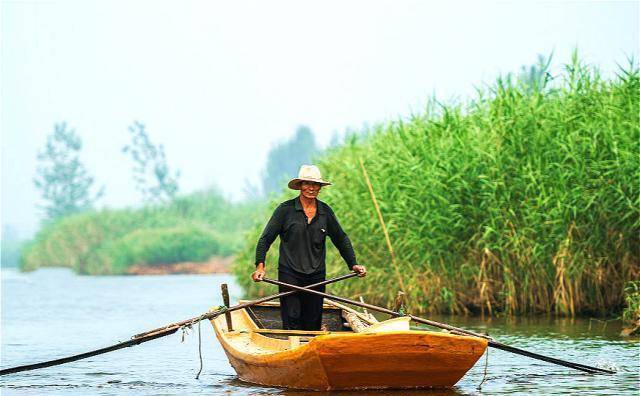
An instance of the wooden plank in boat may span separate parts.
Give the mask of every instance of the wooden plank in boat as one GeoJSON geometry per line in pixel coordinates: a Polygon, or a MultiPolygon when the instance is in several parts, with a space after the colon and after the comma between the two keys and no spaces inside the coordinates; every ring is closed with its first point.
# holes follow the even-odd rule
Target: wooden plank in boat
{"type": "MultiPolygon", "coordinates": [[[[295,335],[325,335],[333,333],[341,333],[339,332],[324,331],[302,330],[294,330],[272,329],[258,329],[253,331],[262,334],[272,334],[295,335]]],[[[350,333],[352,332],[347,332],[350,333]]]]}
{"type": "Polygon", "coordinates": [[[346,332],[338,331],[322,331],[300,330],[292,330],[270,329],[257,329],[252,332],[273,338],[282,339],[289,339],[296,338],[300,341],[306,342],[312,339],[317,336],[322,335],[334,334],[349,333],[353,333],[350,331],[344,331],[346,332]]]}
{"type": "MultiPolygon", "coordinates": [[[[259,328],[270,329],[283,329],[280,311],[280,306],[279,302],[266,302],[246,308],[246,311],[259,328]]],[[[328,331],[348,331],[349,329],[343,325],[344,321],[342,317],[342,310],[338,308],[325,304],[323,310],[322,324],[328,331]]],[[[244,302],[241,299],[240,303],[244,302]]]]}
{"type": "MultiPolygon", "coordinates": [[[[280,305],[279,301],[266,301],[268,302],[263,302],[259,304],[253,305],[254,306],[265,306],[280,307],[280,305]]],[[[325,302],[324,304],[323,302],[323,310],[341,310],[341,309],[334,306],[325,302]]],[[[238,304],[247,303],[247,302],[251,302],[253,300],[238,300],[238,304]]]]}

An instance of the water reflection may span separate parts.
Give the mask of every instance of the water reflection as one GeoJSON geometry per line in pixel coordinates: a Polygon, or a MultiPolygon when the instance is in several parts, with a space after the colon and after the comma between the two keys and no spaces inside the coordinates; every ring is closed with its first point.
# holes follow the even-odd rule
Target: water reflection
{"type": "MultiPolygon", "coordinates": [[[[314,391],[296,390],[258,386],[244,382],[236,378],[220,382],[226,384],[229,389],[233,388],[238,391],[243,390],[247,395],[256,396],[271,395],[276,394],[284,396],[342,396],[353,395],[355,391],[314,391]]],[[[424,389],[384,390],[360,390],[355,392],[359,396],[399,396],[403,395],[416,396],[453,396],[468,395],[468,393],[461,392],[456,389],[424,389]]]]}

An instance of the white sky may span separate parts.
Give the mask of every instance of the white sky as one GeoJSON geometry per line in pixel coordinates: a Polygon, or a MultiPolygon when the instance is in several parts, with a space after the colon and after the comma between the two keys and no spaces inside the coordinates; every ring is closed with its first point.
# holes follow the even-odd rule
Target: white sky
{"type": "Polygon", "coordinates": [[[216,184],[234,198],[241,198],[245,179],[257,182],[270,145],[291,135],[299,124],[309,125],[323,145],[328,143],[333,133],[407,115],[420,110],[428,96],[435,94],[439,99],[465,98],[473,94],[474,87],[535,61],[537,55],[553,52],[556,66],[567,61],[576,46],[584,59],[609,73],[639,50],[639,2],[568,2],[318,1],[67,1],[1,1],[1,39],[2,225],[11,225],[27,235],[36,231],[41,214],[36,208],[39,195],[32,182],[36,167],[36,156],[56,122],[67,121],[84,140],[83,159],[90,172],[107,190],[101,205],[120,207],[136,204],[141,199],[133,186],[130,160],[119,151],[128,140],[127,128],[135,119],[145,123],[153,141],[165,144],[169,165],[181,170],[181,192],[189,192],[216,184]]]}

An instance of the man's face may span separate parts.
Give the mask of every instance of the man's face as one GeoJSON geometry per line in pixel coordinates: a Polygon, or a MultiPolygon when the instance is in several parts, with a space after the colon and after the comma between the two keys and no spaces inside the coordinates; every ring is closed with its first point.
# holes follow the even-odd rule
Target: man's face
{"type": "Polygon", "coordinates": [[[318,183],[306,181],[301,182],[301,193],[305,198],[312,199],[316,198],[318,195],[322,186],[318,183]]]}

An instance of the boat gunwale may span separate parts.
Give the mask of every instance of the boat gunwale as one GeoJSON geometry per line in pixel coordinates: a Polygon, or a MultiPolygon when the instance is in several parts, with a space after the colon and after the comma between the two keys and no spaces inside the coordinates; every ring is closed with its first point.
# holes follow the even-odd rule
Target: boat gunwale
{"type": "MultiPolygon", "coordinates": [[[[223,330],[221,323],[225,319],[221,316],[210,321],[214,326],[215,334],[225,339],[227,345],[235,351],[244,355],[250,358],[255,357],[277,357],[278,354],[283,354],[283,358],[291,352],[311,346],[315,343],[321,343],[326,340],[334,340],[338,337],[351,338],[359,338],[375,336],[410,335],[421,337],[426,335],[442,339],[455,339],[461,341],[482,343],[485,349],[488,345],[488,341],[483,338],[471,336],[446,333],[427,330],[396,330],[377,332],[364,332],[358,333],[347,331],[328,331],[327,334],[316,335],[307,342],[303,343],[296,347],[291,349],[284,348],[279,350],[274,349],[273,352],[267,353],[253,354],[242,350],[236,347],[232,341],[230,341],[229,336],[233,337],[237,334],[247,334],[250,340],[261,339],[266,342],[273,340],[283,341],[283,345],[287,343],[285,340],[268,337],[256,331],[250,329],[234,330],[230,332],[223,330]]],[[[259,329],[249,314],[243,309],[239,311],[245,311],[246,318],[252,322],[256,329],[259,329]]],[[[305,335],[304,331],[301,331],[300,335],[305,335]]]]}
{"type": "MultiPolygon", "coordinates": [[[[480,358],[488,346],[487,340],[483,338],[423,330],[397,330],[374,332],[335,332],[316,336],[305,342],[288,349],[274,349],[257,353],[242,349],[231,340],[239,335],[244,337],[247,344],[260,340],[267,344],[291,345],[285,340],[267,337],[251,329],[235,330],[231,332],[226,331],[226,323],[223,315],[211,320],[215,333],[240,380],[250,383],[273,387],[319,391],[359,389],[387,389],[446,388],[452,386],[463,377],[480,358]],[[425,337],[462,342],[466,345],[457,352],[448,351],[448,355],[458,355],[461,360],[467,362],[450,383],[434,385],[405,385],[400,384],[388,385],[378,384],[347,386],[341,385],[341,379],[334,378],[337,373],[331,373],[335,367],[325,365],[337,356],[341,356],[340,352],[336,355],[335,350],[345,343],[356,346],[360,345],[383,344],[385,338],[403,339],[406,335],[409,345],[415,345],[409,340],[415,340],[417,345],[424,341],[425,337]],[[299,378],[291,379],[291,373],[282,376],[294,362],[298,362],[294,371],[313,370],[312,379],[303,381],[299,378]],[[269,374],[265,374],[265,370],[273,370],[280,373],[275,379],[269,374]],[[364,337],[377,338],[368,342],[364,337]]],[[[243,324],[255,329],[259,328],[247,311],[243,309],[232,313],[248,321],[243,324]]],[[[447,347],[435,342],[441,351],[447,347]]],[[[416,349],[417,356],[425,352],[416,349]]],[[[356,356],[360,354],[352,353],[344,356],[356,356]]],[[[402,354],[414,354],[405,350],[402,354]]],[[[389,355],[399,354],[396,350],[389,355]]]]}

